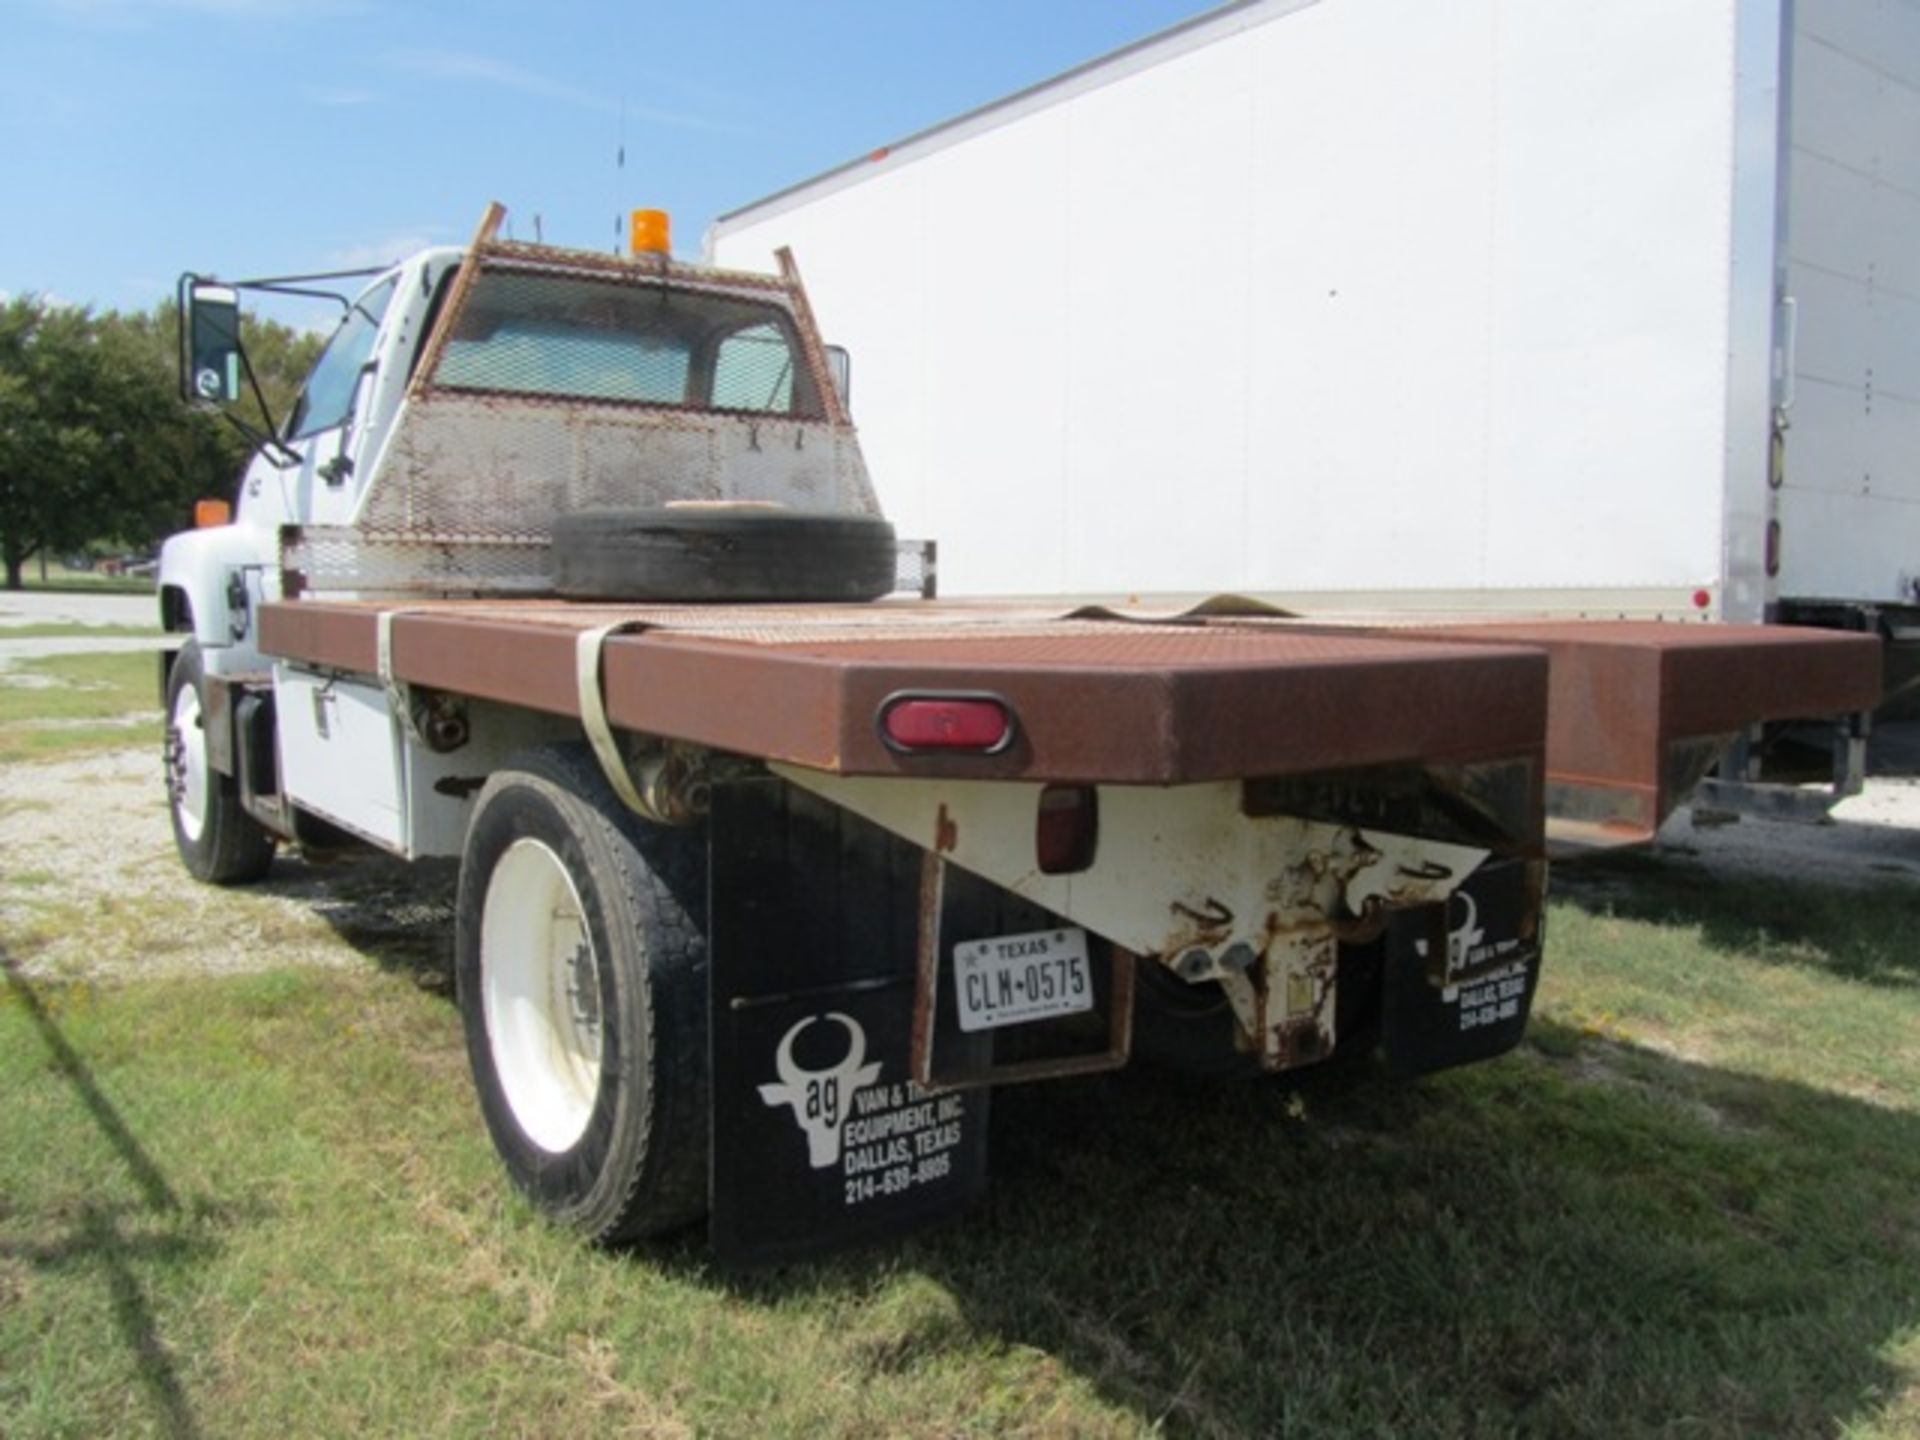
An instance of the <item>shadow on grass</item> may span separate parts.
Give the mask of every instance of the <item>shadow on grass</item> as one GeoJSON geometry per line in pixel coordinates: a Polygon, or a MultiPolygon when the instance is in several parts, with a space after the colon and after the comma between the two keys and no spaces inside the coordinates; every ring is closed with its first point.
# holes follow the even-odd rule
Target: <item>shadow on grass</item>
{"type": "Polygon", "coordinates": [[[1306,1089],[1302,1114],[1271,1084],[1197,1085],[1142,1071],[995,1094],[995,1189],[971,1218],[904,1247],[737,1279],[713,1278],[691,1244],[644,1257],[769,1304],[798,1291],[865,1293],[902,1270],[924,1273],[954,1298],[855,1337],[859,1362],[875,1374],[910,1365],[962,1340],[1038,1348],[1070,1367],[1143,1421],[1182,1434],[1827,1434],[1872,1415],[1910,1384],[1883,1353],[1920,1318],[1920,1120],[1804,1087],[1722,1072],[1539,1024],[1536,1041],[1505,1060],[1401,1088],[1373,1079],[1337,1092],[1306,1089]]]}
{"type": "Polygon", "coordinates": [[[95,1079],[35,990],[0,948],[0,975],[44,1042],[51,1061],[89,1114],[100,1136],[121,1161],[143,1200],[141,1207],[115,1206],[92,1200],[82,1203],[65,1239],[33,1244],[0,1241],[0,1254],[40,1269],[81,1268],[98,1270],[106,1282],[116,1326],[153,1407],[161,1431],[176,1440],[203,1433],[186,1397],[174,1359],[161,1338],[153,1309],[136,1267],[144,1263],[197,1264],[215,1249],[212,1242],[192,1233],[210,1218],[206,1207],[184,1203],[95,1079]],[[136,1233],[158,1221],[165,1228],[161,1234],[136,1233]]]}
{"type": "Polygon", "coordinates": [[[281,854],[266,879],[256,887],[261,892],[297,901],[327,923],[342,940],[382,971],[409,976],[424,989],[453,997],[453,922],[458,863],[453,860],[404,861],[370,850],[352,852],[323,861],[281,854]]]}
{"type": "Polygon", "coordinates": [[[1812,966],[1842,978],[1870,985],[1920,987],[1920,886],[1892,881],[1867,889],[1846,889],[1789,880],[1721,877],[1653,854],[1621,852],[1584,859],[1555,870],[1553,897],[1597,915],[1696,928],[1711,948],[1764,961],[1812,966]]]}

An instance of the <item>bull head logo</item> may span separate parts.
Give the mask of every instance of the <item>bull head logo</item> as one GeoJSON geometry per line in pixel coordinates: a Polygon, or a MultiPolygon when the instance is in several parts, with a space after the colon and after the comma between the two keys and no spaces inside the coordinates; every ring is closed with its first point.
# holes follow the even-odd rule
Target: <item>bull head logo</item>
{"type": "MultiPolygon", "coordinates": [[[[1453,897],[1463,903],[1464,916],[1460,924],[1449,930],[1446,945],[1447,976],[1450,983],[1454,976],[1468,968],[1473,953],[1485,940],[1486,930],[1478,925],[1477,906],[1471,894],[1464,890],[1457,890],[1453,897]]],[[[1424,959],[1429,954],[1429,944],[1425,939],[1415,940],[1415,953],[1424,959]]]]}
{"type": "Polygon", "coordinates": [[[810,1167],[820,1169],[834,1166],[839,1160],[842,1130],[853,1094],[876,1081],[882,1068],[881,1062],[864,1063],[866,1037],[859,1023],[844,1013],[832,1012],[823,1018],[838,1022],[848,1034],[848,1049],[844,1058],[831,1068],[813,1071],[802,1070],[793,1059],[793,1045],[801,1032],[824,1017],[807,1016],[789,1028],[777,1046],[775,1067],[780,1083],[759,1085],[761,1100],[770,1107],[791,1106],[794,1118],[808,1139],[810,1167]]]}

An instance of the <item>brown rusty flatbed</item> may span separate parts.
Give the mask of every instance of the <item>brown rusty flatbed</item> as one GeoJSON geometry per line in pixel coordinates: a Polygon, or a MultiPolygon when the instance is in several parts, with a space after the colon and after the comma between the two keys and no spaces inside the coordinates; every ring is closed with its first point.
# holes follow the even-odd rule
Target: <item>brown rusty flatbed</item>
{"type": "Polygon", "coordinates": [[[1453,619],[1410,626],[1377,622],[1316,628],[1458,643],[1507,645],[1544,652],[1552,661],[1547,732],[1548,811],[1559,842],[1608,844],[1649,838],[1718,757],[1728,740],[1760,721],[1824,716],[1871,710],[1881,697],[1881,646],[1876,637],[1797,627],[1592,620],[1453,619]]]}
{"type": "Polygon", "coordinates": [[[1866,709],[1878,694],[1878,648],[1870,638],[1769,627],[1578,621],[1391,625],[1235,615],[1142,621],[1012,604],[894,601],[862,606],[684,606],[447,600],[407,604],[302,599],[263,607],[260,644],[270,654],[309,665],[370,674],[377,669],[379,615],[389,611],[392,674],[411,683],[571,716],[578,713],[575,647],[580,632],[616,622],[634,627],[607,640],[602,668],[608,714],[614,726],[848,775],[944,774],[1051,781],[1152,784],[1545,754],[1550,809],[1623,839],[1648,834],[1693,778],[1683,771],[1713,741],[1761,720],[1866,709]],[[904,757],[881,743],[875,723],[882,700],[902,690],[972,690],[1001,696],[1019,718],[1018,742],[1000,756],[904,757]]]}
{"type": "Polygon", "coordinates": [[[914,601],[857,606],[671,606],[441,601],[404,605],[302,600],[264,606],[260,641],[266,653],[315,666],[371,674],[377,669],[379,614],[389,610],[392,674],[411,683],[566,715],[578,714],[575,645],[581,631],[619,621],[643,628],[607,639],[602,670],[608,715],[614,726],[847,775],[947,774],[1051,781],[1166,784],[1414,761],[1437,763],[1540,753],[1546,718],[1547,659],[1523,648],[1298,631],[1073,619],[1056,610],[914,601]],[[1000,696],[1018,718],[1017,741],[1001,755],[901,756],[882,743],[875,724],[882,701],[901,690],[977,691],[1000,696]]]}

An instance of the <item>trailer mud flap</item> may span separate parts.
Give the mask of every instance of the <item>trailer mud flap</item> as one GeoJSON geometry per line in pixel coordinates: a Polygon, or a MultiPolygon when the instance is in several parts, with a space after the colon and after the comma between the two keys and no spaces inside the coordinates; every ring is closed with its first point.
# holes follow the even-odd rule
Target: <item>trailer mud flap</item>
{"type": "Polygon", "coordinates": [[[1543,862],[1504,858],[1486,862],[1459,888],[1446,906],[1433,905],[1399,918],[1387,931],[1382,1000],[1382,1043],[1389,1072],[1407,1078],[1497,1056],[1515,1047],[1524,1032],[1539,974],[1545,870],[1543,862]]]}
{"type": "Polygon", "coordinates": [[[921,851],[872,824],[776,780],[754,779],[715,785],[710,830],[711,1242],[721,1263],[742,1266],[788,1261],[890,1237],[957,1214],[985,1190],[988,1092],[930,1094],[910,1081],[921,851]]]}

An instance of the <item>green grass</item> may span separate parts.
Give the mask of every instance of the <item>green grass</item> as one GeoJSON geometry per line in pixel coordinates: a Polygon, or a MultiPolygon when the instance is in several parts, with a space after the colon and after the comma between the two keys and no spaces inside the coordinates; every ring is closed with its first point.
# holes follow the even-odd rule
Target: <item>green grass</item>
{"type": "Polygon", "coordinates": [[[158,747],[161,733],[156,658],[151,652],[61,655],[16,661],[0,672],[0,762],[61,758],[133,745],[158,747]]]}
{"type": "Polygon", "coordinates": [[[458,1018],[430,961],[370,944],[363,969],[96,986],[0,981],[0,1435],[127,1434],[1178,1435],[1920,1435],[1920,987],[1909,937],[1920,933],[1911,889],[1836,898],[1797,886],[1707,888],[1640,866],[1620,893],[1605,870],[1561,888],[1532,1039],[1514,1056],[1403,1088],[1372,1080],[1348,1091],[1176,1083],[1145,1071],[999,1092],[994,1101],[995,1190],[967,1220],[896,1248],[735,1280],[713,1272],[694,1239],[615,1255],[584,1249],[539,1222],[502,1182],[470,1096],[458,1018]]]}
{"type": "Polygon", "coordinates": [[[20,625],[0,625],[0,640],[80,637],[78,638],[116,638],[157,637],[163,633],[158,626],[134,626],[106,623],[95,624],[80,622],[34,622],[20,625]]]}

